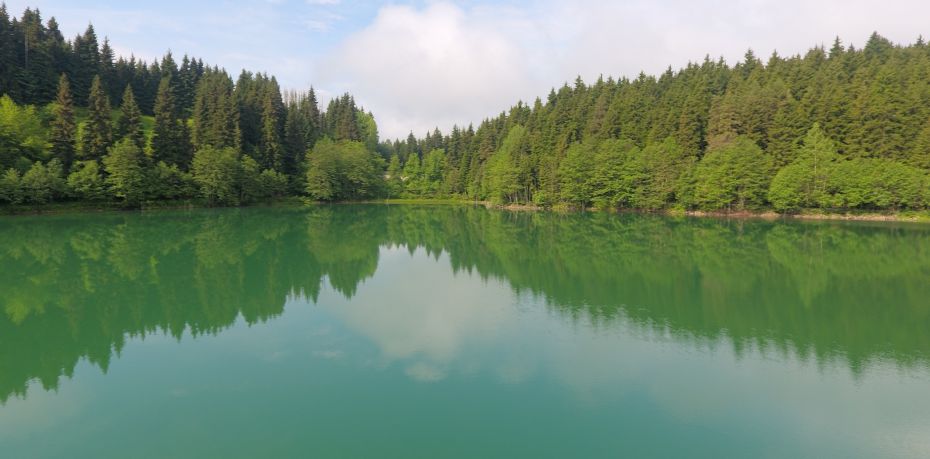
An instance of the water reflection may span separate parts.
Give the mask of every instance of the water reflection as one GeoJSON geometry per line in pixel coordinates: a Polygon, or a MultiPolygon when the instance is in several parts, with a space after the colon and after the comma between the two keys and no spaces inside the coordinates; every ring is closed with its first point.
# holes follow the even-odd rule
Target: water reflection
{"type": "MultiPolygon", "coordinates": [[[[658,337],[695,348],[729,345],[737,356],[750,350],[812,361],[820,365],[841,363],[858,375],[879,360],[903,368],[927,365],[930,343],[930,230],[912,226],[673,219],[648,216],[521,214],[460,207],[348,206],[305,209],[259,209],[15,218],[0,219],[0,402],[24,393],[31,379],[52,390],[84,358],[105,370],[129,339],[155,333],[203,335],[220,333],[241,317],[251,325],[280,315],[289,297],[318,302],[325,282],[342,297],[321,307],[379,346],[386,360],[414,357],[405,372],[421,381],[443,380],[462,347],[521,332],[513,298],[542,298],[551,314],[594,329],[658,337]],[[438,262],[419,271],[382,268],[393,259],[420,250],[438,262]],[[450,275],[469,272],[469,282],[447,282],[450,275]],[[487,288],[489,281],[510,290],[509,296],[487,288]],[[366,280],[392,288],[359,289],[366,280]]],[[[497,370],[505,380],[518,381],[533,370],[517,356],[497,370]]]]}

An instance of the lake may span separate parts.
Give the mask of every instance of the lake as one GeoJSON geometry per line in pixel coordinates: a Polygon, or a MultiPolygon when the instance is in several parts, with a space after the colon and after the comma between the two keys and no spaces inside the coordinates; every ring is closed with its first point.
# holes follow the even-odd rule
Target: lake
{"type": "Polygon", "coordinates": [[[930,457],[930,227],[922,225],[669,218],[646,215],[515,213],[460,206],[350,206],[304,207],[0,217],[0,456],[8,458],[317,457],[534,457],[930,457]]]}

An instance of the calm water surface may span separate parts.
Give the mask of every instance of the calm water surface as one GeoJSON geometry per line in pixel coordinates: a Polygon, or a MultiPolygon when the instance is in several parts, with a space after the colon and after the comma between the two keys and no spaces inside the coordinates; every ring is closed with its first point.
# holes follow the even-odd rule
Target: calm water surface
{"type": "Polygon", "coordinates": [[[922,226],[670,219],[650,216],[517,214],[462,207],[344,206],[307,209],[255,209],[0,218],[0,458],[320,457],[812,457],[930,457],[930,228],[922,226]]]}

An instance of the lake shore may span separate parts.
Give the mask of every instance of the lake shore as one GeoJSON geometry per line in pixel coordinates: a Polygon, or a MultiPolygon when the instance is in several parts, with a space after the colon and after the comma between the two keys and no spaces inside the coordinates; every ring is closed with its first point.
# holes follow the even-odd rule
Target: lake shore
{"type": "MultiPolygon", "coordinates": [[[[872,222],[905,222],[930,223],[930,211],[889,211],[885,212],[867,211],[827,212],[820,210],[806,210],[796,213],[778,213],[773,210],[747,211],[709,211],[674,209],[667,209],[650,211],[634,209],[619,209],[605,210],[591,207],[583,210],[564,205],[557,205],[549,208],[531,204],[515,204],[501,205],[486,201],[477,201],[451,198],[436,199],[405,198],[401,199],[370,200],[334,203],[340,205],[363,204],[406,205],[467,205],[514,212],[559,212],[563,213],[582,212],[630,213],[660,215],[677,217],[779,220],[859,221],[872,222]]],[[[166,210],[188,210],[212,208],[200,200],[180,200],[178,201],[157,201],[146,203],[140,208],[126,208],[117,203],[73,202],[32,205],[0,206],[0,216],[33,215],[56,215],[63,214],[128,211],[133,212],[146,212],[166,210]]],[[[325,205],[326,203],[314,202],[302,197],[286,197],[267,200],[240,206],[249,207],[325,205]]]]}
{"type": "MultiPolygon", "coordinates": [[[[133,208],[127,208],[119,203],[107,202],[60,202],[30,205],[12,205],[0,206],[0,216],[54,215],[109,212],[149,212],[169,210],[187,210],[217,208],[199,200],[177,200],[173,201],[153,201],[144,203],[141,207],[133,208]]],[[[303,198],[297,197],[286,197],[265,200],[235,207],[258,207],[291,206],[305,205],[307,201],[303,198]]]]}
{"type": "MultiPolygon", "coordinates": [[[[843,221],[896,222],[930,222],[930,212],[924,211],[887,212],[863,211],[831,212],[819,210],[806,210],[796,213],[780,213],[773,210],[747,211],[709,211],[674,209],[667,209],[650,211],[634,209],[620,209],[606,210],[594,208],[586,208],[585,212],[633,213],[708,218],[758,219],[771,220],[810,220],[843,221]]],[[[520,212],[548,211],[565,212],[577,212],[582,210],[561,206],[549,208],[528,204],[497,205],[489,202],[477,202],[485,207],[520,212]]]]}

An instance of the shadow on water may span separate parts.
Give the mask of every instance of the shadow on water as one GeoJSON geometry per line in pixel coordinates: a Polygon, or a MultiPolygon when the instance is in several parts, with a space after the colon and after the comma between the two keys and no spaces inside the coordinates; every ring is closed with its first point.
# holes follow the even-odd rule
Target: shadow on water
{"type": "Polygon", "coordinates": [[[375,274],[382,246],[421,248],[435,258],[446,252],[454,270],[463,270],[506,281],[515,292],[537,295],[565,320],[582,321],[603,328],[633,327],[696,346],[729,343],[738,354],[751,350],[780,353],[821,363],[842,362],[858,375],[873,361],[889,361],[901,367],[927,366],[930,348],[930,229],[916,226],[677,219],[639,215],[511,213],[464,207],[343,206],[305,209],[251,209],[156,213],[0,218],[0,401],[23,394],[32,379],[53,390],[84,358],[105,370],[129,339],[155,333],[203,335],[219,333],[241,319],[252,325],[280,315],[289,296],[304,296],[316,302],[324,280],[346,298],[352,298],[363,281],[375,274]]]}

